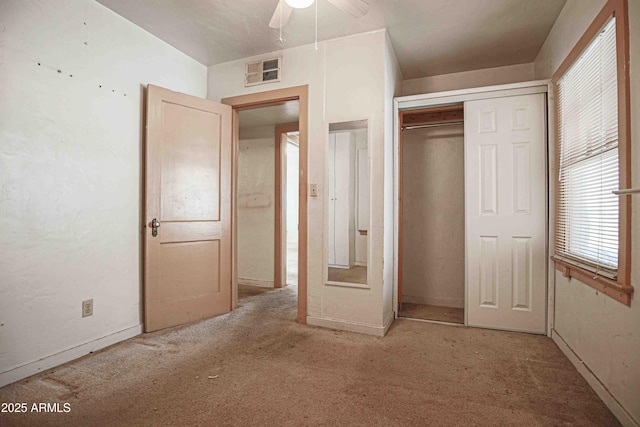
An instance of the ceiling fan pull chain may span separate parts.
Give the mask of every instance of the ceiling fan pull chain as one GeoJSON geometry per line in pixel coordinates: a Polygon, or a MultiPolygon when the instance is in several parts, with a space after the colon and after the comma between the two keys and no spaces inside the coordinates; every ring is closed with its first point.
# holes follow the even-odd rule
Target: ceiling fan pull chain
{"type": "Polygon", "coordinates": [[[279,35],[279,40],[278,40],[282,47],[284,46],[284,40],[282,37],[282,28],[283,24],[282,23],[283,5],[283,1],[281,0],[279,3],[280,12],[280,16],[279,35]]]}

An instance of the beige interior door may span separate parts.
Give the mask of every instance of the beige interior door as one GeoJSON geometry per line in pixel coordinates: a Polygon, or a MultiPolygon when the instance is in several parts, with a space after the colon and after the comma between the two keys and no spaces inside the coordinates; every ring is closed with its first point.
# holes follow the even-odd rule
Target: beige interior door
{"type": "Polygon", "coordinates": [[[466,208],[467,270],[467,325],[537,333],[546,333],[546,136],[544,93],[464,102],[465,129],[466,208]]]}
{"type": "Polygon", "coordinates": [[[228,312],[231,308],[231,124],[232,110],[229,106],[149,85],[147,99],[146,165],[145,254],[144,307],[146,332],[178,325],[228,312]]]}

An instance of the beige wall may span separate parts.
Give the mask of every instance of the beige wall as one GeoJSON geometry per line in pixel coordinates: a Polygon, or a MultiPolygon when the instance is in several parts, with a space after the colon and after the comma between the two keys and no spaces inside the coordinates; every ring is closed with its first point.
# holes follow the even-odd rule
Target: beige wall
{"type": "Polygon", "coordinates": [[[607,1],[605,0],[568,0],[536,58],[533,64],[534,74],[535,79],[550,79],[555,71],[566,57],[607,1]]]}
{"type": "Polygon", "coordinates": [[[141,333],[141,208],[142,187],[141,176],[143,120],[143,88],[150,83],[201,97],[206,96],[206,67],[92,0],[59,0],[55,1],[1,0],[0,8],[0,264],[0,386],[141,333]],[[81,318],[81,301],[93,298],[94,312],[92,317],[81,318]]]}
{"type": "Polygon", "coordinates": [[[407,80],[402,82],[402,95],[404,96],[480,87],[521,82],[530,81],[534,79],[534,71],[533,64],[529,63],[462,72],[407,80]]]}
{"type": "Polygon", "coordinates": [[[396,272],[396,263],[394,257],[394,209],[395,205],[394,188],[394,114],[394,104],[393,97],[401,95],[402,79],[402,74],[388,34],[385,36],[385,50],[384,65],[385,69],[384,80],[384,197],[384,241],[383,264],[383,317],[385,326],[393,321],[395,309],[393,303],[396,272]]]}
{"type": "Polygon", "coordinates": [[[464,308],[465,260],[464,148],[463,125],[443,127],[408,130],[403,132],[403,270],[403,302],[464,308]]]}
{"type": "Polygon", "coordinates": [[[247,88],[244,87],[245,62],[270,55],[251,58],[208,67],[208,99],[217,100],[227,97],[309,84],[309,184],[318,184],[319,196],[308,199],[308,322],[375,334],[384,332],[383,309],[383,221],[385,134],[385,30],[321,42],[317,51],[310,45],[277,51],[282,57],[282,78],[280,82],[247,88]],[[368,265],[369,283],[366,289],[325,285],[327,212],[326,205],[326,155],[329,123],[355,120],[368,118],[370,132],[369,149],[371,173],[371,212],[369,238],[370,259],[376,261],[368,265]]]}
{"type": "MultiPolygon", "coordinates": [[[[640,425],[640,302],[637,295],[633,298],[631,307],[627,307],[574,279],[568,280],[555,271],[555,332],[570,348],[569,355],[574,354],[580,361],[578,366],[595,389],[623,423],[629,425],[640,425]]],[[[537,79],[550,77],[564,59],[604,4],[605,0],[569,0],[560,15],[534,64],[537,79]]],[[[632,150],[632,187],[640,187],[640,123],[637,119],[640,115],[640,1],[630,0],[629,4],[632,150]]],[[[632,283],[636,289],[636,295],[640,290],[640,199],[635,195],[633,200],[632,233],[632,283]]],[[[556,171],[552,169],[549,176],[557,176],[556,171]]],[[[552,204],[550,211],[555,212],[552,204]]]]}
{"type": "Polygon", "coordinates": [[[275,135],[272,127],[272,136],[266,138],[250,139],[243,139],[239,141],[238,163],[238,185],[237,189],[238,201],[237,223],[238,235],[238,284],[270,287],[274,286],[275,204],[275,135]]]}

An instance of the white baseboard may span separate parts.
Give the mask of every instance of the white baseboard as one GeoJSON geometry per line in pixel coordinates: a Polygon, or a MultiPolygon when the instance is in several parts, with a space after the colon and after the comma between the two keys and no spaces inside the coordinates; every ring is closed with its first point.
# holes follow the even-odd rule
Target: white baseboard
{"type": "Polygon", "coordinates": [[[386,318],[384,322],[384,328],[383,335],[384,337],[387,333],[390,327],[395,319],[395,313],[392,311],[388,313],[386,318]]]}
{"type": "Polygon", "coordinates": [[[141,334],[144,326],[140,324],[89,342],[71,348],[12,369],[4,372],[0,373],[0,387],[7,385],[38,373],[71,361],[106,347],[141,334]]]}
{"type": "Polygon", "coordinates": [[[402,295],[402,302],[417,304],[440,306],[456,308],[464,308],[464,300],[460,300],[451,298],[431,297],[414,296],[402,295]]]}
{"type": "Polygon", "coordinates": [[[309,316],[307,316],[307,324],[317,326],[333,329],[372,335],[381,337],[385,335],[391,323],[388,325],[379,326],[361,323],[340,320],[320,318],[309,316]]]}
{"type": "Polygon", "coordinates": [[[238,277],[237,282],[240,286],[241,285],[270,288],[274,288],[275,285],[273,280],[266,280],[250,278],[238,277]]]}
{"type": "Polygon", "coordinates": [[[634,427],[640,427],[640,423],[632,417],[611,393],[595,374],[580,358],[559,334],[556,330],[552,330],[551,336],[553,340],[560,349],[571,362],[609,409],[617,418],[623,426],[634,427]]]}

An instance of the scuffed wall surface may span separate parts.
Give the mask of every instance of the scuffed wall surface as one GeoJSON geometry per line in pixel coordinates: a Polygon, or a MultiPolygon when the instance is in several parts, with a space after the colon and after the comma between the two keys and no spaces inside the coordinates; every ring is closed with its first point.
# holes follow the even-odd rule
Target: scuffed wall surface
{"type": "Polygon", "coordinates": [[[239,140],[238,166],[238,211],[237,215],[238,239],[238,280],[247,279],[252,281],[267,282],[272,288],[274,284],[275,206],[275,137],[256,139],[239,140]]]}
{"type": "MultiPolygon", "coordinates": [[[[344,288],[333,286],[323,286],[322,299],[322,317],[379,326],[383,324],[382,288],[383,276],[383,211],[384,177],[383,173],[384,161],[384,47],[385,33],[382,31],[363,35],[327,41],[325,69],[326,76],[325,103],[325,117],[327,124],[353,120],[368,119],[369,135],[368,148],[370,171],[370,215],[369,230],[367,236],[370,254],[370,262],[367,266],[369,290],[344,288]]],[[[318,233],[327,229],[328,217],[325,217],[325,227],[318,229],[310,228],[313,232],[323,236],[323,242],[327,241],[325,233],[318,233]]],[[[320,148],[325,155],[328,145],[324,137],[320,148]]],[[[322,168],[323,178],[321,182],[327,184],[325,177],[327,167],[323,163],[322,168]]],[[[326,256],[326,248],[321,255],[326,256]]]]}
{"type": "MultiPolygon", "coordinates": [[[[638,297],[640,289],[640,198],[632,196],[632,261],[631,282],[635,289],[635,295],[632,300],[631,307],[627,307],[575,279],[568,280],[555,271],[555,330],[636,422],[640,424],[640,301],[638,297]]],[[[550,78],[601,9],[606,0],[569,0],[565,6],[535,62],[536,78],[550,78]]],[[[640,123],[637,119],[640,113],[640,1],[629,0],[631,104],[632,187],[640,187],[640,123]]],[[[553,169],[549,176],[558,176],[553,169]]],[[[552,203],[549,212],[554,212],[555,208],[552,203]]]]}
{"type": "MultiPolygon", "coordinates": [[[[385,138],[384,101],[384,30],[319,43],[319,51],[310,45],[287,49],[278,52],[282,57],[282,80],[277,83],[246,88],[243,81],[246,62],[255,58],[249,58],[209,67],[208,82],[208,98],[214,100],[240,95],[301,85],[309,85],[309,159],[308,182],[318,184],[318,197],[308,197],[308,313],[309,317],[329,319],[381,329],[383,321],[382,292],[383,245],[384,151],[385,138]],[[369,289],[358,289],[325,285],[326,235],[327,223],[326,212],[326,158],[329,123],[354,120],[369,119],[370,127],[369,153],[371,172],[371,217],[369,237],[370,258],[369,273],[369,289]]],[[[266,58],[270,55],[262,55],[254,59],[266,58]]]]}
{"type": "Polygon", "coordinates": [[[464,146],[463,125],[408,130],[403,132],[403,277],[403,302],[463,308],[465,283],[465,243],[464,146]]]}
{"type": "Polygon", "coordinates": [[[142,97],[143,85],[151,83],[199,96],[206,95],[206,68],[95,2],[87,0],[60,0],[49,2],[18,0],[3,0],[0,4],[0,219],[0,374],[49,356],[141,324],[141,203],[142,97]],[[94,299],[94,316],[81,319],[81,300],[94,299]]]}

